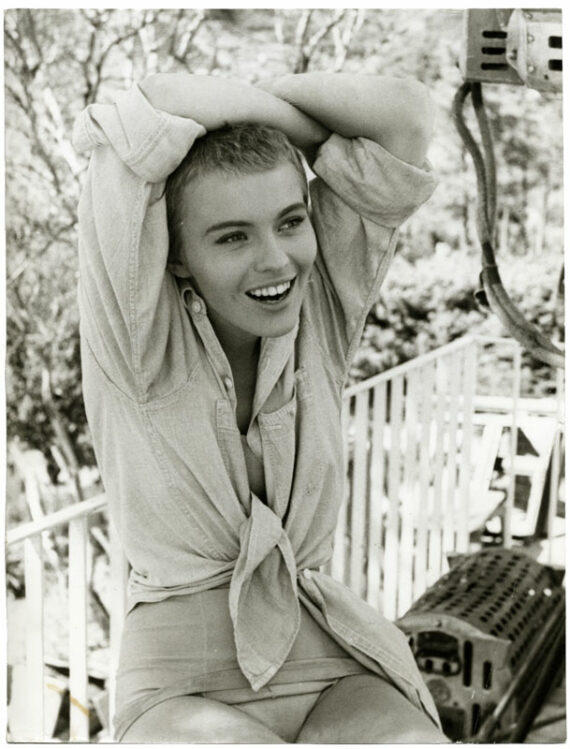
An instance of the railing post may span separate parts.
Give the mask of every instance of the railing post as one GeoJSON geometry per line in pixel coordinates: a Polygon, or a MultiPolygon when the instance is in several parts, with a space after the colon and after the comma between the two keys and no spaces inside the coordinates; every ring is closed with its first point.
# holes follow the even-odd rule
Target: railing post
{"type": "Polygon", "coordinates": [[[460,396],[461,374],[461,352],[455,352],[446,357],[448,364],[447,372],[449,391],[447,432],[448,442],[446,469],[445,504],[443,531],[443,546],[442,551],[444,555],[456,549],[455,529],[457,482],[457,449],[458,416],[460,396]]]}
{"type": "Polygon", "coordinates": [[[460,552],[468,551],[469,539],[469,507],[471,476],[471,452],[474,398],[476,383],[477,359],[477,344],[474,340],[469,347],[465,350],[463,360],[463,405],[461,459],[459,486],[459,505],[456,549],[460,552]]]}
{"type": "Polygon", "coordinates": [[[71,520],[69,527],[69,613],[70,617],[69,646],[70,677],[69,681],[70,699],[70,741],[89,741],[88,675],[87,668],[87,565],[88,517],[82,516],[71,520]]]}
{"type": "Polygon", "coordinates": [[[514,505],[516,480],[515,465],[517,452],[518,436],[518,402],[520,394],[521,363],[522,355],[520,346],[515,344],[513,360],[512,416],[511,435],[510,445],[509,468],[510,473],[505,504],[505,508],[503,524],[503,546],[509,549],[512,545],[512,518],[514,505]]]}
{"type": "Polygon", "coordinates": [[[415,533],[418,513],[419,497],[417,455],[418,446],[417,433],[417,424],[418,414],[421,409],[420,384],[420,377],[417,370],[411,370],[406,377],[405,412],[404,422],[405,444],[405,449],[402,456],[403,470],[401,498],[400,502],[401,528],[398,555],[397,615],[401,615],[408,609],[412,602],[412,594],[415,542],[415,533]]]}
{"type": "Polygon", "coordinates": [[[26,608],[27,617],[26,628],[26,669],[28,693],[28,734],[20,740],[41,741],[45,739],[44,732],[44,647],[43,643],[44,617],[44,585],[42,543],[40,535],[25,539],[24,545],[26,608]]]}
{"type": "Polygon", "coordinates": [[[400,437],[401,431],[403,403],[403,374],[391,380],[390,393],[390,444],[388,478],[389,505],[386,521],[386,533],[383,578],[383,613],[387,618],[392,620],[397,617],[397,596],[398,564],[400,533],[400,493],[401,471],[400,437]]]}
{"type": "Polygon", "coordinates": [[[446,381],[444,359],[438,359],[436,363],[435,382],[435,452],[433,464],[434,475],[432,517],[432,521],[429,542],[429,558],[427,584],[432,585],[440,577],[442,566],[443,502],[444,438],[446,431],[445,415],[446,411],[446,381]]]}
{"type": "Polygon", "coordinates": [[[413,591],[414,601],[425,591],[427,585],[428,551],[428,530],[433,512],[433,507],[429,507],[432,451],[431,438],[431,425],[433,417],[433,392],[435,381],[435,367],[434,362],[430,362],[422,370],[422,380],[420,392],[421,401],[420,422],[419,463],[417,515],[417,522],[413,591]]]}

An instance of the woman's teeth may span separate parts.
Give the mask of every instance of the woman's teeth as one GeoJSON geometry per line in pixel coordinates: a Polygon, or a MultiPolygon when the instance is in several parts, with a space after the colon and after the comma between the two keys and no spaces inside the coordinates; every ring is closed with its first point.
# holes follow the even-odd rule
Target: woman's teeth
{"type": "Polygon", "coordinates": [[[259,288],[247,292],[247,295],[255,299],[270,301],[277,301],[284,297],[289,291],[292,285],[291,280],[277,285],[259,288]]]}

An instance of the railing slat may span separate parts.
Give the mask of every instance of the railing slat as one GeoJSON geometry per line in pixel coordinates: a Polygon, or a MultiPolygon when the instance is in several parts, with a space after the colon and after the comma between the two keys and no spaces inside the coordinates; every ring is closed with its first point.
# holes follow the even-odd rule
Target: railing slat
{"type": "Polygon", "coordinates": [[[44,736],[44,586],[42,542],[40,536],[27,539],[24,543],[25,580],[26,602],[26,670],[28,693],[28,715],[27,726],[28,734],[19,739],[25,741],[41,741],[48,737],[44,736]]]}
{"type": "Polygon", "coordinates": [[[381,383],[374,388],[373,412],[371,446],[370,495],[367,577],[367,602],[375,608],[380,608],[381,573],[382,563],[382,524],[384,500],[384,438],[386,414],[386,383],[381,383]]]}
{"type": "Polygon", "coordinates": [[[461,381],[461,354],[452,354],[448,360],[448,381],[450,385],[449,390],[448,413],[448,446],[446,466],[446,497],[443,536],[443,552],[447,553],[455,549],[455,529],[457,474],[457,439],[458,417],[461,381]]]}
{"type": "Polygon", "coordinates": [[[363,594],[364,555],[367,487],[368,435],[369,391],[362,391],[356,396],[355,413],[355,429],[353,467],[353,479],[351,503],[350,571],[350,588],[359,595],[363,594]]]}
{"type": "Polygon", "coordinates": [[[399,548],[398,585],[398,594],[397,609],[398,615],[405,613],[412,603],[412,586],[414,543],[414,529],[416,518],[417,446],[417,415],[419,404],[419,370],[412,370],[406,378],[405,411],[405,447],[402,486],[401,507],[401,532],[399,548]]]}
{"type": "Polygon", "coordinates": [[[72,519],[69,526],[69,608],[70,626],[69,649],[70,675],[70,741],[88,741],[89,737],[88,675],[87,668],[87,562],[88,522],[86,516],[72,519]]]}
{"type": "Polygon", "coordinates": [[[429,543],[428,585],[432,584],[440,577],[442,565],[441,551],[442,541],[442,498],[444,459],[444,438],[446,426],[445,417],[444,387],[445,383],[444,359],[438,359],[436,366],[435,405],[435,445],[433,491],[432,518],[429,543]]]}
{"type": "Polygon", "coordinates": [[[403,377],[397,377],[391,381],[390,396],[390,428],[389,477],[389,504],[386,528],[383,585],[383,614],[390,619],[395,619],[397,615],[396,601],[397,597],[398,563],[399,527],[400,463],[400,437],[402,416],[403,394],[403,377]]]}
{"type": "Polygon", "coordinates": [[[469,502],[471,475],[471,449],[473,425],[472,414],[472,406],[476,381],[477,353],[477,347],[475,343],[463,352],[464,365],[463,374],[463,415],[460,472],[458,520],[456,548],[458,552],[467,552],[469,543],[469,502]]]}
{"type": "Polygon", "coordinates": [[[416,545],[414,557],[414,570],[413,591],[414,599],[418,598],[427,587],[426,582],[428,531],[428,525],[431,512],[429,505],[430,468],[431,452],[431,428],[433,396],[433,385],[435,376],[433,362],[429,362],[422,370],[421,405],[419,457],[419,472],[418,497],[416,519],[416,545]]]}
{"type": "Polygon", "coordinates": [[[514,356],[513,381],[512,388],[512,416],[509,463],[510,477],[505,505],[503,528],[503,545],[507,548],[512,547],[512,519],[514,506],[515,490],[515,457],[517,453],[518,435],[518,401],[520,394],[521,364],[521,359],[522,355],[520,346],[517,346],[514,356]]]}

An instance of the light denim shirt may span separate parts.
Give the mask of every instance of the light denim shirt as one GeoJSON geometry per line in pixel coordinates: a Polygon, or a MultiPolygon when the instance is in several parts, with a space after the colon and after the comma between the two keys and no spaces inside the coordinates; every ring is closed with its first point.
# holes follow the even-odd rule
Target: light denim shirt
{"type": "Polygon", "coordinates": [[[300,626],[300,599],[320,624],[359,661],[391,682],[438,723],[437,712],[402,632],[344,586],[317,570],[329,560],[344,481],[341,432],[342,392],[350,362],[359,342],[368,310],[374,302],[394,252],[397,226],[431,195],[435,183],[430,171],[405,164],[371,141],[332,135],[319,151],[310,188],[312,213],[319,249],[296,330],[282,337],[262,340],[252,417],[246,442],[265,467],[266,504],[250,491],[242,443],[235,416],[236,402],[231,369],[209,321],[206,306],[188,282],[179,282],[166,269],[169,242],[163,184],[204,129],[198,123],[153,109],[138,87],[117,96],[114,105],[89,105],[76,122],[73,139],[78,150],[93,151],[79,207],[79,295],[84,395],[89,424],[111,511],[132,568],[129,584],[129,607],[230,583],[229,600],[239,665],[254,690],[266,684],[285,661],[300,626]]]}

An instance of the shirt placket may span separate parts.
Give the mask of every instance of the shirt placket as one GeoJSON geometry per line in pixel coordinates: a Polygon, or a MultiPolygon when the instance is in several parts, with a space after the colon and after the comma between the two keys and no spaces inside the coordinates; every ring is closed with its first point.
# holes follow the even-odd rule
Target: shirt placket
{"type": "Polygon", "coordinates": [[[182,285],[181,292],[185,307],[189,313],[204,347],[214,378],[218,385],[220,396],[216,401],[216,434],[219,448],[225,463],[232,485],[246,513],[250,511],[251,500],[249,494],[249,485],[246,464],[236,419],[236,410],[237,402],[231,367],[210,323],[204,301],[199,297],[190,285],[182,285]]]}

